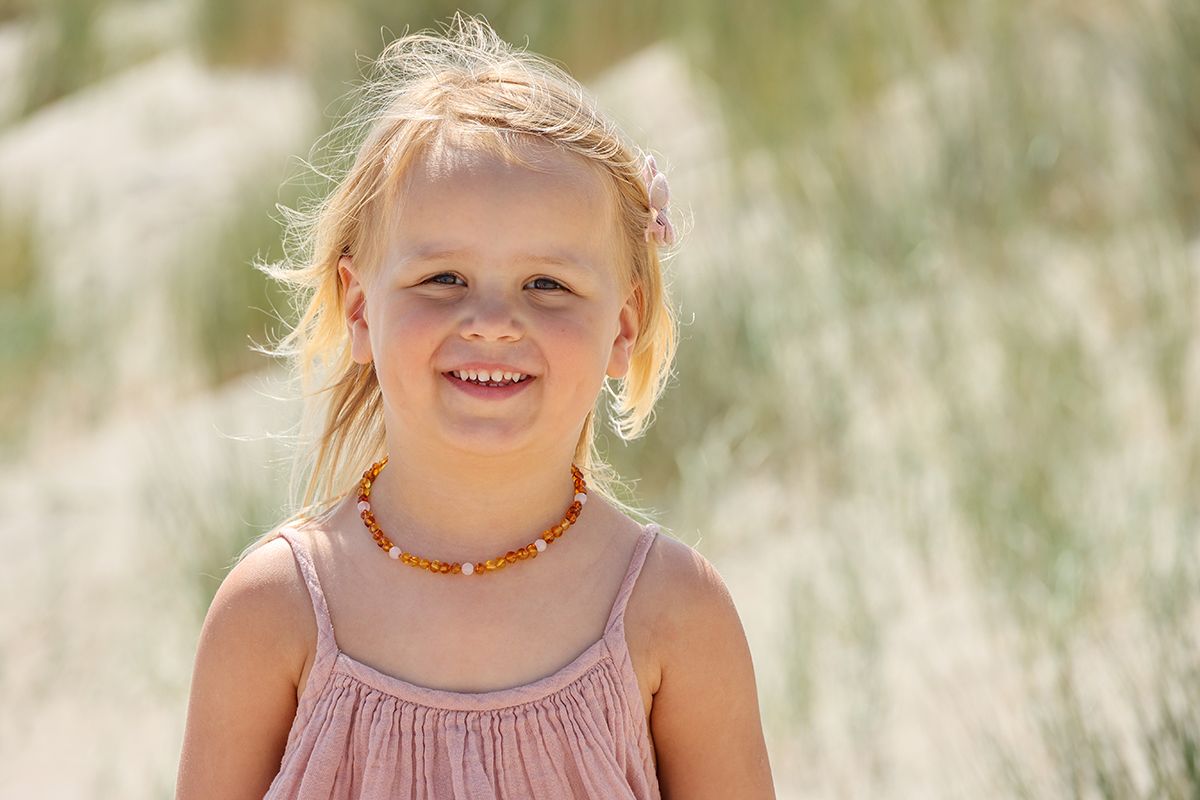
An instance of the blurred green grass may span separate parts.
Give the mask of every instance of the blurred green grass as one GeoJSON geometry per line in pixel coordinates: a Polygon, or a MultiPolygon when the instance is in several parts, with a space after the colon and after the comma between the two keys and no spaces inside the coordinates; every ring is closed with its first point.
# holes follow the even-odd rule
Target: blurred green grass
{"type": "MultiPolygon", "coordinates": [[[[681,283],[684,326],[674,381],[644,439],[623,445],[609,433],[602,444],[621,475],[639,475],[636,501],[667,508],[680,530],[702,529],[723,481],[763,477],[787,488],[814,474],[827,502],[894,496],[927,473],[945,476],[951,509],[920,509],[904,529],[926,562],[941,557],[919,523],[948,516],[961,521],[981,591],[1000,595],[1031,650],[1053,656],[1055,681],[1028,691],[1038,739],[1029,745],[1053,764],[1053,775],[1039,773],[1028,754],[996,745],[1004,791],[1024,797],[1200,797],[1197,651],[1189,620],[1199,599],[1194,541],[1200,525],[1200,427],[1189,373],[1200,341],[1196,244],[1200,235],[1200,5],[1184,0],[1129,6],[1106,1],[1083,10],[1049,1],[742,4],[671,0],[637,6],[499,2],[476,5],[506,38],[560,60],[585,80],[649,43],[670,37],[716,88],[731,135],[735,208],[763,202],[752,159],[766,153],[781,194],[771,199],[778,224],[763,243],[731,222],[728,237],[755,258],[731,270],[707,263],[699,251],[680,255],[701,277],[681,283]],[[1132,563],[1138,564],[1134,613],[1153,635],[1160,672],[1151,693],[1131,682],[1117,698],[1140,714],[1133,737],[1093,709],[1071,645],[1104,627],[1132,563]],[[1148,521],[1154,509],[1167,517],[1172,554],[1164,566],[1147,556],[1148,521]],[[862,414],[886,414],[882,441],[864,439],[862,414]],[[937,407],[889,410],[915,387],[937,407]],[[886,111],[905,99],[914,103],[907,118],[886,111]],[[1122,391],[1128,384],[1147,405],[1131,407],[1122,391]],[[1118,468],[1126,453],[1156,448],[1118,468]],[[894,126],[915,119],[915,137],[894,126]]],[[[194,44],[215,69],[302,69],[328,103],[390,36],[443,21],[454,7],[444,4],[199,1],[194,44]]],[[[263,365],[246,340],[258,336],[281,298],[248,263],[257,252],[276,249],[279,227],[268,217],[275,177],[266,175],[244,187],[206,251],[173,286],[181,329],[215,387],[263,365]]],[[[29,389],[54,342],[54,312],[39,284],[39,254],[20,221],[0,226],[0,281],[4,283],[5,384],[29,389]]],[[[199,620],[231,555],[246,543],[245,522],[264,519],[275,501],[242,479],[214,488],[240,519],[211,514],[182,487],[159,501],[199,542],[183,561],[185,573],[207,576],[194,589],[199,620]]],[[[885,643],[882,624],[864,598],[864,565],[842,558],[839,580],[848,601],[840,621],[860,654],[856,675],[866,691],[848,724],[869,740],[883,689],[872,667],[885,643]]],[[[822,621],[814,592],[798,581],[787,588],[790,639],[784,650],[790,726],[810,721],[822,684],[811,665],[822,621]]],[[[89,71],[68,58],[29,93],[34,108],[87,83],[89,71]]],[[[91,58],[85,6],[74,6],[47,52],[91,58]]],[[[6,394],[14,433],[31,394],[6,394]]],[[[762,530],[764,553],[777,532],[762,530]]]]}
{"type": "Polygon", "coordinates": [[[151,472],[139,488],[139,499],[149,518],[155,520],[158,534],[146,544],[146,564],[166,577],[156,587],[162,595],[157,599],[167,607],[180,608],[187,615],[186,626],[199,630],[219,586],[232,567],[236,556],[251,538],[272,524],[282,513],[286,477],[274,442],[264,439],[248,444],[233,437],[215,437],[203,453],[189,452],[189,464],[181,464],[178,453],[189,451],[192,445],[186,434],[145,439],[150,449],[149,462],[176,467],[151,472]],[[208,470],[197,467],[196,460],[209,465],[208,470]]]}
{"type": "Polygon", "coordinates": [[[47,373],[54,368],[56,354],[61,348],[54,335],[55,310],[50,291],[46,285],[48,279],[42,254],[39,249],[31,212],[7,202],[0,210],[0,343],[0,383],[7,388],[0,396],[0,452],[11,453],[21,451],[27,442],[28,430],[26,422],[27,411],[45,382],[47,373]]]}
{"type": "Polygon", "coordinates": [[[268,172],[249,176],[230,194],[235,200],[196,232],[197,244],[189,249],[184,264],[172,271],[167,293],[179,333],[202,368],[209,387],[215,387],[241,375],[270,366],[269,360],[253,348],[279,339],[285,324],[293,324],[297,316],[282,288],[251,265],[256,258],[271,262],[282,257],[282,220],[275,206],[295,207],[311,190],[294,183],[280,183],[278,174],[268,172]]]}
{"type": "Polygon", "coordinates": [[[99,78],[100,54],[96,39],[96,17],[104,8],[104,0],[45,0],[32,6],[37,9],[34,18],[32,56],[24,74],[23,97],[18,114],[26,115],[53,102],[99,78]]]}

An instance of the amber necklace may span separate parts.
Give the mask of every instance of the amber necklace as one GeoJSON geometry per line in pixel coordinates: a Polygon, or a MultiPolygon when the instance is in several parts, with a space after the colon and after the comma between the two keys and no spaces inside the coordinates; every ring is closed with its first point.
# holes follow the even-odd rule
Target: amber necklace
{"type": "Polygon", "coordinates": [[[571,469],[576,495],[559,523],[544,531],[539,538],[525,546],[492,559],[475,563],[444,562],[437,560],[430,560],[401,550],[382,531],[370,508],[370,495],[372,484],[388,461],[386,456],[365,472],[359,485],[358,508],[364,524],[378,545],[392,558],[414,567],[441,574],[485,574],[502,568],[519,560],[535,558],[566,531],[578,518],[583,505],[587,502],[586,484],[580,470],[573,463],[571,469]]]}

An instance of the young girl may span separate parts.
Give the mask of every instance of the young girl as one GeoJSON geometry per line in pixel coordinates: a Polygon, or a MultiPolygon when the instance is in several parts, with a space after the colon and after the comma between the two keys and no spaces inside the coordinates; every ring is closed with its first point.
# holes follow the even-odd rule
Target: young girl
{"type": "Polygon", "coordinates": [[[482,20],[456,15],[445,36],[423,33],[402,37],[384,50],[362,104],[364,133],[348,171],[313,215],[299,267],[267,270],[296,288],[307,307],[284,343],[308,384],[321,380],[321,431],[300,469],[308,481],[301,511],[248,548],[219,588],[205,621],[197,652],[177,789],[179,799],[212,798],[765,798],[774,797],[749,650],[737,612],[720,577],[704,558],[618,502],[594,446],[593,409],[608,377],[617,381],[615,425],[626,439],[640,434],[670,372],[676,336],[658,250],[675,242],[666,176],[597,111],[579,84],[547,61],[504,44],[482,20]]]}

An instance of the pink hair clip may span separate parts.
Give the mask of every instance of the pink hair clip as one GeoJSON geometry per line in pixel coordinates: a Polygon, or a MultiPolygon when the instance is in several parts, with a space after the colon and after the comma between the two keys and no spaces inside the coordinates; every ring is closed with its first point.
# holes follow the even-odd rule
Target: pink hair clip
{"type": "Polygon", "coordinates": [[[669,188],[666,176],[658,171],[653,156],[647,155],[643,168],[642,176],[647,188],[650,204],[649,218],[645,230],[645,239],[648,243],[653,235],[659,244],[672,244],[675,240],[675,231],[665,211],[669,201],[669,188]]]}

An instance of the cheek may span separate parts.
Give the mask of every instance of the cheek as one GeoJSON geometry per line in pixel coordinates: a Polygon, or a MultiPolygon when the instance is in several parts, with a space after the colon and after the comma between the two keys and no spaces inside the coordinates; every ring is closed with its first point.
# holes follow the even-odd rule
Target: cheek
{"type": "Polygon", "coordinates": [[[385,318],[377,332],[383,347],[392,351],[393,357],[403,357],[403,351],[411,349],[415,355],[424,341],[433,337],[444,323],[439,315],[417,306],[396,304],[386,310],[385,318]]]}
{"type": "Polygon", "coordinates": [[[551,364],[557,365],[561,377],[569,375],[572,383],[582,392],[597,391],[607,368],[612,346],[608,325],[602,314],[597,313],[590,315],[577,315],[552,321],[544,327],[540,341],[551,364]]]}
{"type": "Polygon", "coordinates": [[[409,308],[392,307],[388,309],[377,324],[371,328],[372,346],[376,372],[380,381],[395,399],[410,394],[427,385],[421,378],[422,374],[431,372],[439,334],[431,315],[409,308]]]}
{"type": "Polygon", "coordinates": [[[544,328],[543,346],[561,353],[569,352],[576,358],[585,358],[589,352],[596,350],[600,342],[600,333],[602,326],[599,320],[581,315],[557,318],[547,322],[544,328]]]}

